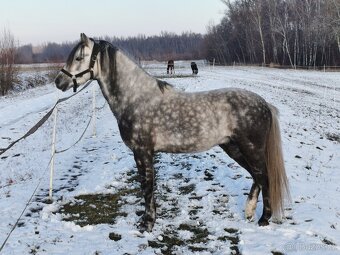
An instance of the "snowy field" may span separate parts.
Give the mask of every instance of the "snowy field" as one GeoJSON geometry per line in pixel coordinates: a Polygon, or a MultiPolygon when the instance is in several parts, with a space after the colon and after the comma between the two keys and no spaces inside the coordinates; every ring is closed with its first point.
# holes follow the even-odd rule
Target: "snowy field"
{"type": "MultiPolygon", "coordinates": [[[[292,202],[286,205],[285,220],[261,228],[254,222],[247,222],[244,217],[245,202],[252,182],[248,173],[239,166],[218,148],[195,154],[159,154],[156,158],[156,187],[157,219],[152,233],[138,233],[136,226],[143,208],[132,154],[121,141],[116,122],[95,82],[82,92],[58,106],[56,151],[66,149],[76,142],[87,126],[92,114],[93,89],[96,88],[96,115],[80,142],[65,152],[56,154],[53,190],[53,202],[48,201],[49,179],[49,166],[51,151],[52,117],[33,135],[22,141],[0,156],[0,246],[4,243],[16,222],[16,227],[10,235],[0,254],[185,254],[247,254],[252,255],[277,254],[340,254],[340,72],[299,71],[249,67],[209,67],[200,62],[198,77],[191,77],[190,63],[181,62],[176,74],[179,78],[170,77],[164,79],[179,89],[187,91],[197,91],[228,87],[244,88],[258,93],[280,110],[280,120],[286,168],[291,190],[292,202]]],[[[48,85],[0,98],[0,148],[4,148],[25,133],[53,106],[57,99],[72,94],[72,90],[62,94],[52,83],[48,85]]],[[[164,77],[164,66],[156,63],[144,66],[150,73],[164,77]]],[[[256,212],[256,221],[262,215],[261,199],[256,212]]]]}

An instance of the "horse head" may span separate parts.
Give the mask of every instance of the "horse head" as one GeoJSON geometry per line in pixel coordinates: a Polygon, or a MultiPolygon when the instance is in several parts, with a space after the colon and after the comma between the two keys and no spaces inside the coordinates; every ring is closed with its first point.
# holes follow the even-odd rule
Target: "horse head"
{"type": "Polygon", "coordinates": [[[67,59],[65,66],[61,70],[57,76],[55,80],[56,87],[61,90],[65,91],[73,87],[75,93],[78,86],[83,84],[90,80],[95,79],[98,72],[98,66],[96,63],[97,56],[100,50],[100,46],[92,39],[87,37],[83,32],[80,37],[80,41],[73,49],[67,59]]]}

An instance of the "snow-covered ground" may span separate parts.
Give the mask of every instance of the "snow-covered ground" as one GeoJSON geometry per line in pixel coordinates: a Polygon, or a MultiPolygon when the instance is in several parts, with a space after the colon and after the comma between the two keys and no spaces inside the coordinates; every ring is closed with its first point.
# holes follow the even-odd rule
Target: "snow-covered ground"
{"type": "MultiPolygon", "coordinates": [[[[95,82],[82,92],[58,106],[57,137],[56,150],[60,151],[69,147],[81,136],[92,115],[93,87],[96,87],[96,116],[80,142],[65,152],[57,154],[55,161],[53,204],[47,200],[49,185],[49,164],[51,157],[51,137],[53,126],[52,117],[33,135],[22,141],[0,156],[0,246],[4,242],[18,219],[18,223],[0,253],[5,254],[254,254],[340,254],[340,72],[327,73],[312,71],[301,71],[248,67],[209,67],[200,62],[198,77],[190,77],[190,63],[183,62],[176,72],[181,78],[170,77],[165,79],[179,89],[190,91],[207,90],[226,87],[244,88],[258,93],[281,110],[280,120],[286,167],[291,189],[292,203],[286,205],[286,219],[281,223],[272,223],[266,227],[260,227],[254,222],[247,222],[244,217],[244,207],[247,195],[252,182],[247,172],[239,166],[218,148],[195,154],[159,154],[156,159],[156,182],[157,220],[152,233],[139,233],[136,227],[142,207],[133,156],[121,141],[116,122],[95,82]],[[108,211],[116,213],[102,221],[102,215],[108,211]]],[[[59,92],[52,84],[0,98],[0,148],[6,147],[30,128],[52,107],[58,98],[72,94],[59,92]]],[[[164,76],[164,65],[154,64],[145,66],[151,74],[164,76]]],[[[262,209],[260,201],[256,213],[256,219],[260,217],[262,209]]]]}

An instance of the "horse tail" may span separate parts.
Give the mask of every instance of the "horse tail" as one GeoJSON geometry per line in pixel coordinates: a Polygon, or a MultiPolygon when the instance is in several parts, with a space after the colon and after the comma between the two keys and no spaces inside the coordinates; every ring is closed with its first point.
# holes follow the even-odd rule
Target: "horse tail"
{"type": "Polygon", "coordinates": [[[271,120],[271,125],[267,139],[266,144],[266,164],[268,173],[269,187],[269,192],[271,208],[274,217],[279,219],[282,217],[284,210],[284,202],[285,198],[290,199],[290,196],[288,180],[286,174],[282,150],[281,141],[280,129],[278,119],[278,115],[279,113],[277,108],[271,105],[269,105],[272,117],[271,120]]]}

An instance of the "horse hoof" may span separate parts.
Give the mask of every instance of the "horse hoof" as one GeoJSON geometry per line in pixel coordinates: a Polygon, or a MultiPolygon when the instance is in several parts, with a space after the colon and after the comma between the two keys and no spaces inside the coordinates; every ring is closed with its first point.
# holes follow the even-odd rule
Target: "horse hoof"
{"type": "Polygon", "coordinates": [[[150,233],[151,231],[152,233],[153,224],[149,223],[142,223],[140,224],[139,224],[138,228],[141,233],[144,233],[145,231],[150,233]]]}
{"type": "Polygon", "coordinates": [[[249,216],[251,215],[247,216],[246,215],[246,220],[250,222],[252,222],[256,219],[255,218],[253,215],[249,216]]]}
{"type": "Polygon", "coordinates": [[[138,228],[141,233],[144,233],[145,231],[149,232],[153,232],[152,231],[154,225],[154,222],[149,221],[145,220],[145,217],[141,217],[141,219],[139,221],[138,228]]]}
{"type": "Polygon", "coordinates": [[[269,225],[269,221],[266,219],[260,219],[258,223],[259,226],[268,226],[269,225]]]}
{"type": "Polygon", "coordinates": [[[145,225],[143,224],[138,224],[138,228],[139,232],[143,234],[146,230],[147,232],[147,229],[145,225]]]}

